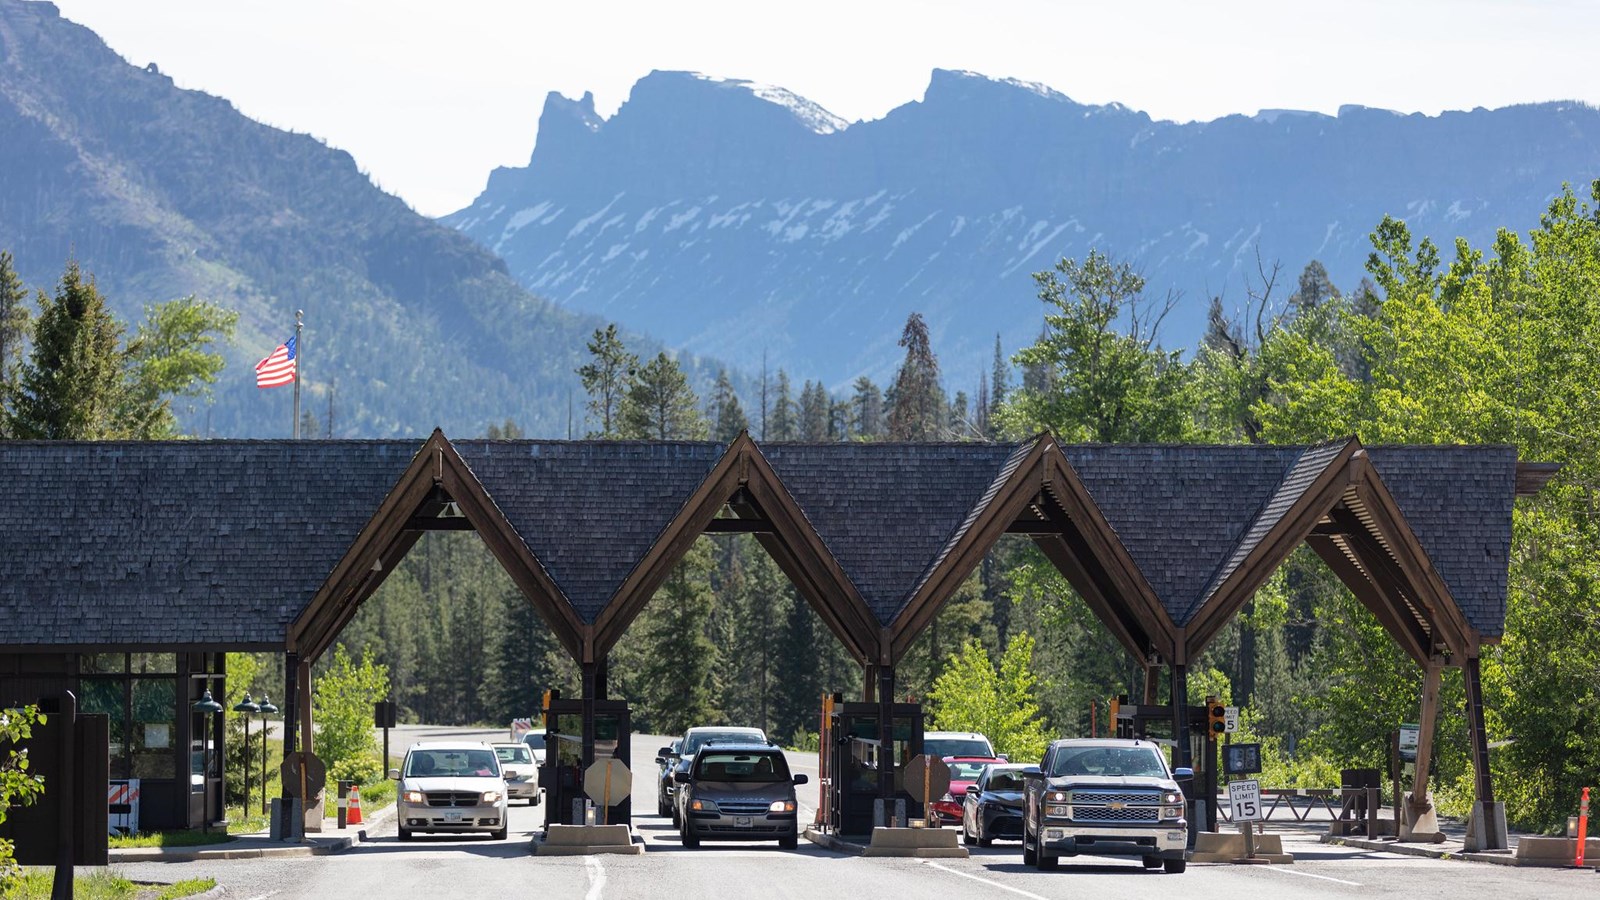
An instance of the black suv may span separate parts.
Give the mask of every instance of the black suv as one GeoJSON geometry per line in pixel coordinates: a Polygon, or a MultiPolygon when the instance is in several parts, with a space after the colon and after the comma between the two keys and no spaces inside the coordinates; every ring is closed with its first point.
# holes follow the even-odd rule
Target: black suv
{"type": "Polygon", "coordinates": [[[777,840],[783,849],[795,849],[798,842],[798,822],[795,786],[808,782],[805,774],[791,776],[784,753],[779,748],[764,744],[712,743],[701,747],[684,771],[675,772],[674,779],[678,790],[681,815],[679,827],[684,847],[697,847],[702,840],[727,840],[742,841],[777,840]]]}

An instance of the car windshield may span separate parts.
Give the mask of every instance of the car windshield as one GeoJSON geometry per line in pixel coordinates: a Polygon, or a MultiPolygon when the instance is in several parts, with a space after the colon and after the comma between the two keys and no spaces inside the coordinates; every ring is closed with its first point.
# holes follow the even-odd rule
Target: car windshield
{"type": "Polygon", "coordinates": [[[1161,757],[1153,747],[1088,747],[1062,750],[1055,755],[1049,775],[1056,776],[1167,777],[1167,770],[1161,757]]]}
{"type": "Polygon", "coordinates": [[[686,745],[680,753],[684,756],[690,756],[701,747],[713,741],[749,743],[767,743],[764,733],[755,729],[699,732],[688,736],[686,745]]]}
{"type": "Polygon", "coordinates": [[[407,756],[405,775],[412,777],[447,777],[454,776],[499,777],[500,771],[495,752],[488,749],[441,749],[416,749],[407,756]]]}
{"type": "Polygon", "coordinates": [[[1023,790],[1022,780],[1018,772],[1011,770],[995,770],[990,773],[986,786],[987,791],[1000,792],[1019,792],[1023,790]]]}
{"type": "Polygon", "coordinates": [[[924,755],[935,758],[960,757],[992,757],[993,753],[988,741],[982,738],[938,738],[934,739],[926,739],[924,743],[924,755]]]}
{"type": "Polygon", "coordinates": [[[790,780],[786,759],[779,753],[702,752],[697,759],[696,777],[704,781],[750,783],[766,783],[785,782],[790,780]]]}
{"type": "Polygon", "coordinates": [[[496,746],[495,751],[500,763],[530,763],[534,760],[527,745],[518,744],[519,745],[496,746]]]}
{"type": "Polygon", "coordinates": [[[530,732],[523,737],[523,743],[531,749],[541,750],[546,748],[546,735],[541,732],[530,732]]]}
{"type": "Polygon", "coordinates": [[[951,779],[958,781],[976,781],[988,764],[980,762],[953,761],[948,764],[951,779]]]}

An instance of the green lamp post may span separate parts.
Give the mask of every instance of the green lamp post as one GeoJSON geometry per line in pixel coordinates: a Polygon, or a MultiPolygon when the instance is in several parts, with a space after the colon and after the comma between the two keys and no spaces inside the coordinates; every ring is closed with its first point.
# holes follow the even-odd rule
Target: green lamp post
{"type": "Polygon", "coordinates": [[[242,701],[233,707],[234,712],[244,713],[245,771],[243,776],[244,796],[241,817],[247,816],[250,805],[248,794],[250,785],[249,764],[252,757],[250,745],[250,716],[260,711],[260,706],[254,702],[247,691],[242,701]]]}
{"type": "MultiPolygon", "coordinates": [[[[215,715],[224,711],[224,707],[214,700],[210,690],[206,689],[201,698],[192,704],[193,712],[215,715]]],[[[211,741],[208,736],[203,738],[205,769],[203,776],[205,791],[209,799],[209,761],[211,753],[211,741]]],[[[213,817],[214,810],[210,808],[208,799],[203,826],[203,831],[208,831],[213,817]]]]}
{"type": "Polygon", "coordinates": [[[261,794],[262,814],[266,815],[268,811],[267,786],[268,775],[267,777],[269,746],[267,738],[269,729],[269,717],[278,713],[280,709],[264,694],[259,706],[259,714],[263,717],[262,740],[263,744],[262,765],[262,789],[261,794]]]}

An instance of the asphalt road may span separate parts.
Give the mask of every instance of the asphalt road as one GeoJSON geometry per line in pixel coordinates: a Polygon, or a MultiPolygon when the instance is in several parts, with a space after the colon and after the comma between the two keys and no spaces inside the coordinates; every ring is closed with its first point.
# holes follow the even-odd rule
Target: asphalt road
{"type": "MultiPolygon", "coordinates": [[[[1413,896],[1513,900],[1596,896],[1600,879],[1594,872],[1516,868],[1449,860],[1423,859],[1322,845],[1308,832],[1281,832],[1297,863],[1285,866],[1193,866],[1181,876],[1144,872],[1135,860],[1063,859],[1059,871],[1041,872],[1022,866],[1019,845],[1005,842],[961,860],[864,859],[832,853],[802,841],[799,851],[779,851],[774,844],[706,844],[694,851],[682,848],[668,820],[654,816],[655,750],[666,742],[658,737],[633,736],[635,827],[648,849],[641,857],[532,857],[530,835],[543,826],[543,807],[514,806],[509,840],[422,834],[406,845],[395,840],[392,816],[370,832],[374,839],[339,855],[310,858],[129,864],[116,867],[129,878],[166,881],[205,876],[216,877],[231,898],[408,897],[541,895],[599,900],[647,900],[667,896],[690,898],[792,897],[797,898],[952,897],[1000,900],[1176,895],[1192,900],[1213,900],[1375,897],[1403,892],[1413,896]]],[[[815,757],[790,754],[792,768],[812,776],[812,784],[802,788],[803,822],[816,809],[815,757]]],[[[480,733],[493,740],[505,732],[480,733]]]]}

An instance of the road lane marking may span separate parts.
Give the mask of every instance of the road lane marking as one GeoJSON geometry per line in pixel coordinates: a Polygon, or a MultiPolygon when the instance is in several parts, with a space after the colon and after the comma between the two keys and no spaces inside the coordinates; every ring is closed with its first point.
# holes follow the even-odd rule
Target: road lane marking
{"type": "Polygon", "coordinates": [[[1360,883],[1337,878],[1275,866],[1263,867],[1268,871],[1272,871],[1329,881],[1351,886],[1363,886],[1360,883]]]}
{"type": "Polygon", "coordinates": [[[983,884],[1035,900],[1049,900],[1045,897],[979,876],[957,870],[935,863],[924,861],[924,864],[942,871],[979,882],[983,884]]]}
{"type": "Polygon", "coordinates": [[[605,872],[598,858],[594,856],[585,856],[585,865],[589,880],[589,888],[585,896],[585,900],[600,900],[606,881],[605,872]]]}

